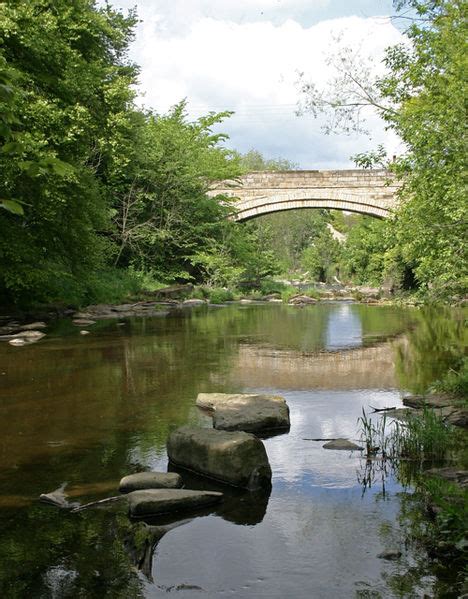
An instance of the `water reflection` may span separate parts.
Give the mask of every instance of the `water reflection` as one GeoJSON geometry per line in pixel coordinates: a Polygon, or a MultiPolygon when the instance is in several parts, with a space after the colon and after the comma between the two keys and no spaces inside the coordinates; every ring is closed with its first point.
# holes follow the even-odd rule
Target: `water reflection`
{"type": "Polygon", "coordinates": [[[325,346],[327,350],[336,350],[352,348],[361,346],[363,340],[361,319],[355,309],[355,305],[347,304],[342,304],[329,314],[326,332],[326,341],[325,346]]]}
{"type": "MultiPolygon", "coordinates": [[[[390,475],[384,501],[375,480],[364,496],[356,475],[360,467],[360,455],[322,449],[322,444],[304,438],[356,437],[361,406],[398,406],[403,389],[417,390],[439,376],[463,352],[463,312],[428,312],[391,307],[331,304],[302,308],[266,305],[185,311],[159,318],[98,323],[85,338],[65,320],[41,342],[21,348],[0,344],[0,416],[4,424],[0,441],[0,523],[3,532],[0,547],[0,589],[3,597],[158,597],[170,590],[212,597],[351,597],[359,580],[361,588],[379,588],[390,568],[375,557],[383,549],[379,529],[383,523],[397,519],[399,485],[390,475]],[[291,432],[265,441],[274,476],[271,494],[230,493],[223,504],[182,523],[150,523],[150,537],[137,535],[126,514],[97,511],[71,515],[36,504],[37,495],[69,481],[70,496],[83,502],[114,494],[121,476],[144,468],[167,469],[165,442],[170,430],[184,424],[210,426],[209,419],[193,406],[197,392],[239,392],[256,390],[284,394],[291,409],[291,432]],[[137,564],[146,577],[139,576],[131,564],[137,564]]],[[[186,484],[203,484],[192,479],[186,484]]]]}

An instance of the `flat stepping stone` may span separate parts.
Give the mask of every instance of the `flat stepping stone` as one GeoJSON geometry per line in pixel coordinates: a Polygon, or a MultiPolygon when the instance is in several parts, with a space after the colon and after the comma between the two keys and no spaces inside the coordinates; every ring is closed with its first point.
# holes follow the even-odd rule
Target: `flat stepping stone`
{"type": "Polygon", "coordinates": [[[356,450],[363,450],[364,448],[346,439],[339,438],[331,441],[323,445],[323,448],[327,449],[340,450],[347,450],[351,451],[356,450]]]}
{"type": "Polygon", "coordinates": [[[223,494],[219,492],[209,491],[199,491],[180,489],[152,489],[148,490],[139,490],[131,492],[127,496],[129,504],[129,515],[136,518],[141,517],[152,516],[182,511],[189,511],[215,504],[221,500],[223,494]]]}
{"type": "Polygon", "coordinates": [[[289,409],[284,397],[273,395],[251,394],[199,393],[196,402],[198,406],[214,410],[213,419],[213,427],[218,430],[237,431],[242,431],[256,433],[271,430],[289,430],[290,425],[289,409]]]}
{"type": "Polygon", "coordinates": [[[168,439],[167,446],[168,456],[171,462],[179,466],[219,481],[235,486],[253,490],[271,485],[271,470],[265,448],[261,440],[251,434],[243,432],[230,432],[204,428],[182,427],[172,432],[168,439]]]}
{"type": "Polygon", "coordinates": [[[173,489],[182,487],[183,483],[181,476],[176,473],[148,472],[140,472],[122,478],[119,485],[119,491],[123,493],[127,493],[138,490],[153,489],[173,489]]]}

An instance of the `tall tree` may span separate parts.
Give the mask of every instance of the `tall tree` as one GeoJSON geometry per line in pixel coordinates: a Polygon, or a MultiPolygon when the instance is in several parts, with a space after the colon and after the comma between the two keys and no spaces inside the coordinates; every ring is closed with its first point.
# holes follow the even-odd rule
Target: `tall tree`
{"type": "Polygon", "coordinates": [[[131,85],[135,83],[137,71],[125,58],[135,19],[132,13],[127,18],[109,8],[96,9],[92,0],[18,0],[0,3],[0,61],[3,70],[14,84],[7,89],[9,118],[3,120],[0,136],[1,200],[20,203],[25,209],[22,218],[0,209],[0,291],[3,301],[17,301],[29,294],[36,294],[36,299],[57,300],[62,288],[75,283],[103,261],[105,238],[95,233],[108,227],[109,200],[104,189],[108,167],[112,160],[114,134],[121,114],[127,111],[133,100],[131,85]]]}
{"type": "Polygon", "coordinates": [[[464,291],[467,283],[467,259],[466,230],[468,219],[465,195],[466,115],[466,48],[468,7],[463,0],[404,0],[395,2],[397,10],[410,5],[414,16],[406,32],[407,42],[388,49],[383,62],[387,72],[382,76],[373,76],[370,67],[358,62],[352,50],[345,50],[334,62],[338,76],[323,89],[310,82],[304,82],[302,88],[302,109],[316,113],[323,112],[329,115],[328,130],[354,131],[363,129],[362,111],[370,107],[378,112],[389,128],[394,130],[406,145],[408,151],[389,166],[402,181],[401,204],[394,222],[394,244],[403,260],[413,269],[420,287],[440,295],[464,291]]]}

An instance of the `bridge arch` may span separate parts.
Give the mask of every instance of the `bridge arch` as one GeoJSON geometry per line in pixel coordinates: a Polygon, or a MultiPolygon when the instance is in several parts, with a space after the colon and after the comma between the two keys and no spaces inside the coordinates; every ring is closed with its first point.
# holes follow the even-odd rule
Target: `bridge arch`
{"type": "Polygon", "coordinates": [[[263,197],[259,196],[249,200],[240,200],[235,203],[235,212],[232,217],[236,222],[243,222],[264,215],[288,210],[301,209],[333,209],[373,216],[379,218],[386,218],[390,216],[390,209],[367,202],[366,198],[350,194],[335,192],[314,192],[312,196],[310,192],[297,191],[292,193],[272,195],[263,197]]]}
{"type": "Polygon", "coordinates": [[[235,199],[234,207],[235,211],[231,218],[236,221],[241,222],[267,214],[288,210],[312,208],[335,209],[363,214],[381,218],[388,218],[396,206],[398,185],[390,179],[389,172],[382,170],[345,170],[341,171],[303,171],[257,172],[245,175],[236,181],[226,181],[214,185],[209,192],[209,196],[222,195],[235,199]]]}

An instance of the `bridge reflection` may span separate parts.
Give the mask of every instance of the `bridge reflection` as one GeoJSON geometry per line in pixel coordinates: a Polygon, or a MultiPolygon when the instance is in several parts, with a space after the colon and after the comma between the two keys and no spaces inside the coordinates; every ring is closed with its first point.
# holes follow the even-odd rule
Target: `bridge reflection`
{"type": "Polygon", "coordinates": [[[250,344],[240,345],[238,356],[230,375],[236,384],[248,388],[267,387],[298,390],[305,389],[372,389],[393,388],[398,387],[393,363],[395,342],[384,342],[375,347],[356,348],[339,351],[306,354],[292,350],[275,350],[250,344]]]}

